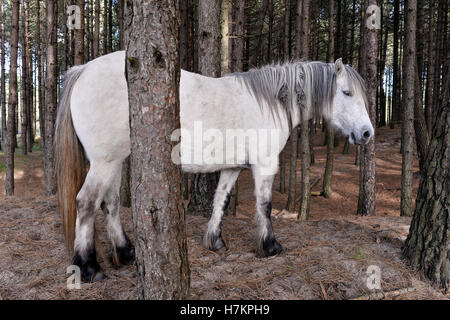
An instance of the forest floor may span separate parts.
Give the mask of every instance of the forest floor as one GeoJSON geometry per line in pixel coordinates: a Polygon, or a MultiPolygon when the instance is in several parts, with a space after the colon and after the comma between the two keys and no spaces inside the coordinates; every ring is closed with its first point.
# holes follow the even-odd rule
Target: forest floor
{"type": "MultiPolygon", "coordinates": [[[[354,165],[355,147],[351,145],[349,154],[342,154],[343,137],[335,152],[332,199],[313,197],[308,222],[298,222],[296,214],[283,211],[288,196],[279,192],[279,179],[275,181],[273,196],[273,222],[276,235],[284,250],[280,255],[269,258],[257,258],[254,253],[255,239],[253,180],[249,171],[244,171],[239,178],[239,203],[236,217],[224,217],[223,233],[228,249],[224,254],[217,254],[204,249],[200,243],[207,224],[207,218],[187,215],[187,229],[192,299],[348,299],[359,298],[410,299],[449,299],[450,295],[444,295],[433,287],[417,273],[411,270],[401,258],[401,248],[409,230],[410,218],[399,216],[401,170],[400,129],[381,128],[377,130],[376,145],[376,180],[377,216],[363,217],[356,215],[358,192],[359,168],[354,165]],[[367,286],[367,268],[374,265],[381,269],[381,290],[370,290],[367,286]]],[[[5,198],[4,189],[5,178],[4,155],[0,150],[0,299],[136,299],[135,266],[116,268],[99,259],[108,279],[91,284],[83,284],[80,290],[66,289],[67,269],[71,262],[64,245],[62,227],[55,197],[44,197],[44,177],[41,151],[37,150],[27,156],[22,156],[19,149],[16,153],[15,196],[5,198]]],[[[311,178],[322,177],[327,149],[323,145],[323,133],[319,130],[315,136],[315,163],[312,167],[311,178]]],[[[131,209],[121,208],[121,217],[127,233],[132,235],[131,209]]],[[[103,223],[103,214],[97,214],[97,223],[105,250],[110,250],[103,223]]],[[[414,177],[414,194],[416,194],[420,176],[416,162],[414,177]]],[[[322,178],[312,190],[321,191],[322,178]]],[[[296,178],[300,182],[301,171],[296,178]]]]}

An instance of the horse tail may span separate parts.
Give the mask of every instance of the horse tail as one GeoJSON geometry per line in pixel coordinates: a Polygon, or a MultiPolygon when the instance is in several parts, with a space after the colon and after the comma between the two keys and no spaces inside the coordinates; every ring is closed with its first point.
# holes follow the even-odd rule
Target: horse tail
{"type": "Polygon", "coordinates": [[[62,218],[66,245],[71,253],[74,247],[76,215],[76,197],[84,182],[86,174],[86,161],[84,151],[75,131],[72,120],[70,102],[73,88],[83,71],[84,66],[77,66],[70,69],[66,74],[61,92],[59,105],[56,122],[55,137],[55,148],[57,184],[57,197],[62,218]]]}

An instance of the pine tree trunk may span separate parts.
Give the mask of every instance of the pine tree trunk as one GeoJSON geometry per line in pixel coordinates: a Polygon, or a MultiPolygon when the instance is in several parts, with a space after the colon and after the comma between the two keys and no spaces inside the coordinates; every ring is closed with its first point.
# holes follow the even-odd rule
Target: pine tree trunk
{"type": "MultiPolygon", "coordinates": [[[[327,155],[326,160],[325,171],[323,181],[323,189],[322,193],[325,198],[330,198],[332,194],[331,181],[333,168],[334,154],[334,131],[331,125],[326,125],[326,135],[327,155]]],[[[329,0],[329,29],[328,50],[329,62],[332,63],[334,62],[334,0],[329,0]]]]}
{"type": "Polygon", "coordinates": [[[112,19],[113,11],[113,1],[111,0],[109,0],[108,9],[108,33],[107,31],[108,39],[108,51],[109,53],[114,51],[113,48],[112,34],[113,18],[112,19]]]}
{"type": "Polygon", "coordinates": [[[76,65],[80,65],[84,64],[85,58],[84,34],[84,8],[85,0],[77,0],[76,3],[77,5],[80,9],[80,17],[81,23],[80,28],[75,29],[74,34],[75,32],[75,45],[74,64],[76,65]]]}
{"type": "Polygon", "coordinates": [[[22,64],[21,65],[22,69],[21,86],[21,101],[22,99],[21,108],[21,144],[22,154],[26,155],[28,151],[28,128],[29,116],[28,93],[28,75],[27,48],[27,36],[26,25],[27,5],[26,1],[22,2],[21,22],[22,26],[21,51],[22,64]]]}
{"type": "Polygon", "coordinates": [[[352,15],[350,43],[349,50],[348,58],[348,62],[352,67],[354,63],[354,47],[355,41],[356,15],[356,0],[353,0],[352,7],[352,15]]]}
{"type": "Polygon", "coordinates": [[[0,23],[1,41],[0,45],[1,55],[0,59],[1,67],[0,101],[1,105],[2,125],[1,130],[2,128],[1,135],[1,143],[3,147],[5,147],[6,139],[7,128],[6,115],[6,96],[5,61],[5,25],[4,4],[4,0],[0,0],[0,17],[1,21],[0,23]]]}
{"type": "Polygon", "coordinates": [[[99,56],[100,34],[100,0],[95,0],[95,19],[93,37],[93,52],[94,50],[93,57],[94,59],[99,56]]]}
{"type": "Polygon", "coordinates": [[[189,294],[189,269],[185,228],[185,215],[181,200],[181,168],[172,162],[171,155],[173,145],[169,143],[171,134],[180,127],[179,110],[179,80],[180,72],[178,46],[179,10],[175,2],[164,0],[150,0],[145,3],[135,0],[126,4],[127,17],[132,19],[126,23],[127,53],[127,75],[129,90],[132,180],[133,197],[132,206],[136,250],[137,282],[138,298],[143,299],[187,299],[189,294]],[[147,92],[158,92],[151,95],[147,92]],[[141,81],[144,74],[145,81],[141,81]]]}
{"type": "MultiPolygon", "coordinates": [[[[376,103],[377,81],[377,55],[378,31],[376,28],[372,29],[367,28],[366,19],[371,17],[366,17],[363,19],[364,29],[364,49],[363,60],[365,65],[364,69],[365,73],[365,78],[367,86],[367,106],[369,117],[374,127],[375,127],[376,115],[376,103]]],[[[369,141],[363,148],[364,152],[361,152],[360,156],[365,165],[361,168],[363,181],[362,182],[362,194],[363,198],[361,202],[361,211],[357,212],[362,215],[376,215],[376,209],[375,176],[375,138],[369,141]]],[[[364,13],[370,5],[377,5],[377,0],[365,0],[364,13]]]]}
{"type": "Polygon", "coordinates": [[[435,69],[434,68],[434,59],[436,55],[434,43],[435,31],[435,22],[436,0],[429,0],[429,20],[428,43],[428,49],[427,72],[426,90],[425,97],[425,116],[428,132],[431,136],[432,126],[432,118],[433,96],[433,85],[435,69]]]}
{"type": "Polygon", "coordinates": [[[264,0],[262,4],[262,8],[259,14],[259,17],[257,23],[256,32],[257,38],[256,43],[257,43],[255,52],[254,52],[251,65],[254,67],[257,66],[261,62],[258,62],[258,58],[260,57],[262,48],[263,38],[262,33],[264,25],[264,21],[266,16],[267,9],[269,5],[269,0],[264,0]]]}
{"type": "Polygon", "coordinates": [[[36,36],[37,40],[37,56],[38,80],[39,88],[38,86],[39,106],[39,120],[40,138],[40,142],[41,146],[45,146],[45,114],[44,116],[45,108],[45,102],[44,104],[45,96],[45,86],[44,73],[45,55],[43,54],[44,48],[42,41],[41,34],[41,27],[43,24],[43,18],[41,21],[40,10],[40,0],[36,0],[37,20],[37,32],[36,36]]]}
{"type": "MultiPolygon", "coordinates": [[[[305,117],[306,116],[302,115],[302,121],[300,133],[300,147],[302,158],[301,166],[302,170],[302,179],[301,200],[298,215],[299,220],[306,220],[309,214],[310,200],[310,170],[311,156],[309,136],[309,122],[304,121],[305,117]]],[[[301,30],[302,34],[301,41],[301,48],[300,57],[307,59],[309,58],[310,36],[310,12],[311,0],[303,0],[302,19],[302,25],[301,30]]]]}
{"type": "Polygon", "coordinates": [[[400,1],[394,1],[394,9],[393,40],[393,85],[392,108],[392,118],[390,122],[391,128],[394,128],[394,125],[398,123],[400,119],[400,81],[399,42],[399,36],[400,14],[400,1]]]}
{"type": "Polygon", "coordinates": [[[11,0],[12,7],[11,12],[10,54],[9,90],[8,109],[7,130],[5,152],[5,164],[6,168],[5,191],[7,196],[14,195],[14,153],[15,121],[16,116],[15,112],[17,108],[17,61],[18,51],[19,29],[19,8],[20,4],[19,0],[11,0]]]}
{"type": "Polygon", "coordinates": [[[102,32],[103,38],[103,55],[106,55],[108,52],[109,45],[108,47],[108,2],[109,1],[105,0],[103,2],[103,28],[102,32]]]}
{"type": "Polygon", "coordinates": [[[57,0],[47,0],[47,14],[46,18],[47,22],[47,37],[46,82],[46,96],[45,129],[44,163],[46,195],[52,195],[56,193],[55,159],[54,148],[54,129],[56,117],[57,103],[57,35],[56,30],[57,4],[57,0]]]}
{"type": "Polygon", "coordinates": [[[416,205],[408,236],[404,245],[403,253],[413,268],[419,270],[437,286],[441,287],[448,293],[450,286],[450,256],[449,245],[450,241],[449,232],[450,221],[449,216],[449,189],[450,185],[448,177],[450,146],[450,125],[449,86],[448,73],[444,77],[444,91],[442,103],[438,106],[432,132],[430,145],[420,183],[416,201],[416,205]]]}
{"type": "Polygon", "coordinates": [[[236,15],[235,26],[235,39],[233,47],[233,54],[231,58],[232,62],[232,68],[229,72],[243,72],[243,65],[245,42],[245,0],[235,0],[234,3],[236,15]]]}
{"type": "Polygon", "coordinates": [[[403,216],[412,216],[413,212],[412,201],[413,164],[413,156],[414,116],[415,90],[417,86],[415,85],[416,77],[416,19],[417,9],[415,0],[408,0],[405,10],[406,17],[405,32],[405,63],[406,69],[404,69],[406,79],[405,86],[406,96],[404,102],[404,108],[402,126],[402,139],[403,143],[402,158],[402,173],[400,214],[403,216]]]}
{"type": "MultiPolygon", "coordinates": [[[[200,0],[198,7],[198,70],[201,74],[212,77],[220,77],[221,73],[220,71],[221,57],[220,49],[221,47],[221,0],[200,0]]],[[[211,173],[209,174],[197,174],[193,175],[191,183],[191,194],[190,201],[188,205],[188,213],[206,216],[211,215],[214,196],[218,181],[217,173],[211,173]]]]}

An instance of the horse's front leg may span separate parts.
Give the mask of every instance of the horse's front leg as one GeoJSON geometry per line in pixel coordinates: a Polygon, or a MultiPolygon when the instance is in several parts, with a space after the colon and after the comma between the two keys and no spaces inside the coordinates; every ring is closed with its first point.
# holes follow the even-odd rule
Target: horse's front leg
{"type": "Polygon", "coordinates": [[[275,255],[282,251],[282,247],[275,238],[273,230],[271,218],[272,204],[272,187],[274,179],[274,175],[270,174],[266,175],[258,166],[252,167],[255,184],[256,208],[256,215],[258,226],[258,239],[257,254],[262,257],[267,257],[275,255]]]}
{"type": "Polygon", "coordinates": [[[206,248],[213,251],[218,251],[226,247],[221,235],[221,223],[224,212],[229,204],[232,190],[241,170],[239,169],[227,169],[221,171],[219,182],[215,193],[213,206],[213,210],[203,241],[206,248]]]}

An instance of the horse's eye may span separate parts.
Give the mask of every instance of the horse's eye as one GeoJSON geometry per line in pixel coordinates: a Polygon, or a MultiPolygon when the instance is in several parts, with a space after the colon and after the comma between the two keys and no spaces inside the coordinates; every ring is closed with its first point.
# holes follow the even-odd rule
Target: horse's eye
{"type": "Polygon", "coordinates": [[[348,96],[352,96],[352,93],[351,92],[347,90],[348,91],[343,91],[344,95],[348,96]]]}

